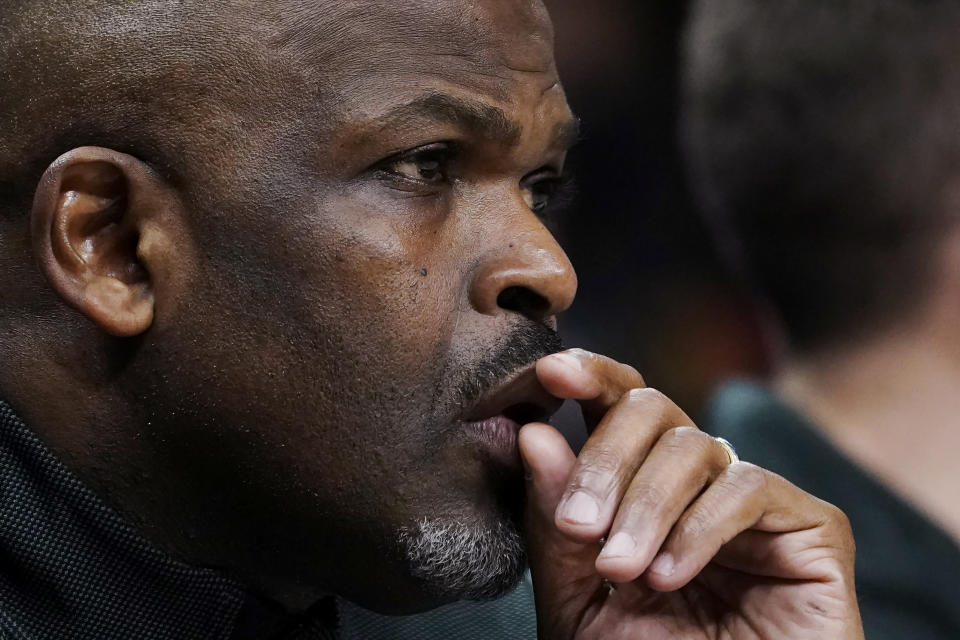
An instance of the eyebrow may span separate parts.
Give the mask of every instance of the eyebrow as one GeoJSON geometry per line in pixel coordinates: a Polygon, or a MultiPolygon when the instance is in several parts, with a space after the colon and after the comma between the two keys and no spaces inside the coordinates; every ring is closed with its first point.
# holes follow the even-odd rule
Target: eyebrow
{"type": "MultiPolygon", "coordinates": [[[[459,126],[485,139],[507,145],[514,145],[519,141],[522,131],[520,125],[510,120],[502,109],[488,104],[440,93],[430,93],[394,108],[384,115],[389,119],[419,119],[424,118],[459,126]]],[[[556,127],[550,147],[558,149],[568,149],[576,144],[580,139],[580,119],[572,117],[556,127]]]]}

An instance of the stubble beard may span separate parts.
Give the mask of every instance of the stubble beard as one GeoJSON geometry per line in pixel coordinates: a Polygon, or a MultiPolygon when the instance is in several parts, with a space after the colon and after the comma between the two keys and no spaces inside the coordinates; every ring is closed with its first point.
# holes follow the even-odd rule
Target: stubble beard
{"type": "Polygon", "coordinates": [[[414,527],[401,529],[398,541],[407,561],[412,576],[428,586],[430,590],[445,598],[473,600],[490,600],[502,596],[519,582],[527,568],[527,556],[523,538],[516,522],[508,517],[482,523],[469,523],[457,520],[438,518],[423,518],[414,527]]]}
{"type": "MultiPolygon", "coordinates": [[[[520,477],[504,470],[488,469],[488,488],[493,497],[492,513],[483,514],[468,508],[461,515],[433,516],[422,517],[413,525],[398,530],[397,543],[411,576],[441,599],[491,600],[501,596],[517,585],[527,568],[527,554],[521,527],[523,508],[523,483],[520,477]]],[[[540,324],[530,323],[518,327],[483,359],[445,371],[442,380],[452,381],[454,402],[448,403],[458,407],[470,407],[486,391],[517,369],[561,349],[562,345],[555,331],[540,324]]]]}

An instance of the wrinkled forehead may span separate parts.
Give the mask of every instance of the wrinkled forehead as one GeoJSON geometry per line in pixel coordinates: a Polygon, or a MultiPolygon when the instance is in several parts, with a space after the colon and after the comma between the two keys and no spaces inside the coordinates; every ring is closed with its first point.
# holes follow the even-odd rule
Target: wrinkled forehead
{"type": "Polygon", "coordinates": [[[547,12],[539,0],[483,0],[475,2],[456,0],[355,0],[327,2],[296,3],[292,9],[278,16],[278,31],[274,43],[307,77],[317,83],[321,94],[342,97],[376,91],[378,85],[390,90],[433,82],[450,83],[494,97],[497,101],[508,101],[520,88],[533,82],[541,92],[557,82],[553,56],[553,32],[547,12]]]}

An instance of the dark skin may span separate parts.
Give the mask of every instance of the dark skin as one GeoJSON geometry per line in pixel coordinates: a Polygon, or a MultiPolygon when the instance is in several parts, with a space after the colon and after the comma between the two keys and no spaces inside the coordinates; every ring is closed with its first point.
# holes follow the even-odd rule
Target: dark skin
{"type": "Polygon", "coordinates": [[[853,583],[853,542],[846,519],[840,510],[803,492],[775,474],[745,462],[730,463],[727,452],[713,438],[694,428],[690,419],[673,402],[646,384],[633,368],[592,353],[574,350],[538,362],[538,377],[552,394],[580,401],[593,433],[578,457],[551,426],[531,423],[522,429],[520,445],[528,465],[528,526],[540,635],[545,638],[863,638],[853,583]],[[597,511],[568,509],[577,493],[596,499],[597,511]]]}
{"type": "MultiPolygon", "coordinates": [[[[340,8],[280,2],[248,12],[209,10],[213,27],[177,45],[197,48],[169,78],[128,70],[139,97],[129,105],[105,87],[89,105],[115,100],[156,130],[149,144],[117,148],[127,129],[103,116],[102,139],[61,151],[40,179],[30,214],[3,227],[7,238],[30,238],[11,258],[4,285],[49,310],[56,322],[37,323],[33,313],[4,315],[2,393],[78,474],[155,542],[188,562],[218,567],[293,608],[333,592],[385,612],[422,611],[449,598],[412,579],[402,557],[390,550],[397,529],[431,513],[478,525],[504,518],[503,478],[513,473],[493,464],[463,432],[470,417],[451,388],[519,327],[551,327],[576,294],[575,272],[540,218],[577,130],[554,68],[549,20],[540,4],[495,0],[471,9],[445,1],[340,8]],[[33,277],[20,261],[26,254],[41,266],[33,277]]],[[[552,428],[537,422],[523,428],[519,443],[528,471],[527,531],[543,638],[687,637],[861,637],[852,578],[852,540],[842,514],[769,473],[746,464],[727,466],[726,453],[665,397],[647,390],[634,370],[602,357],[575,351],[529,363],[518,378],[539,388],[534,394],[581,401],[594,433],[578,459],[552,428]],[[592,522],[571,519],[560,498],[579,488],[602,498],[592,522]],[[623,531],[636,541],[627,556],[598,558],[599,539],[623,531]],[[647,568],[661,549],[675,558],[672,575],[658,575],[647,568]],[[611,595],[602,578],[619,584],[611,595]]],[[[51,109],[70,110],[88,99],[82,86],[65,89],[51,109]]],[[[166,42],[156,55],[177,57],[179,49],[166,42]]]]}

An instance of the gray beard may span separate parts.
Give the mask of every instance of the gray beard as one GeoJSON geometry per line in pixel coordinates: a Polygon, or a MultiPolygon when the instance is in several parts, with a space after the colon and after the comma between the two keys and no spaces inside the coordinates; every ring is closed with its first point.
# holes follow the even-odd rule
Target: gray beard
{"type": "Polygon", "coordinates": [[[499,519],[494,522],[474,523],[424,518],[413,528],[400,530],[398,540],[401,551],[405,554],[412,576],[426,583],[430,590],[446,598],[473,600],[490,600],[502,596],[521,580],[527,565],[527,557],[523,539],[515,524],[507,519],[499,519]]]}

